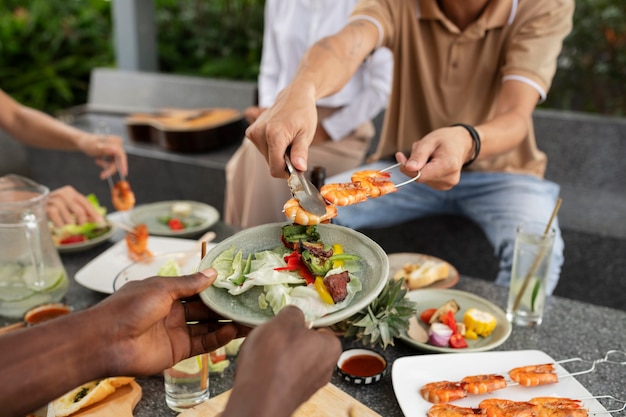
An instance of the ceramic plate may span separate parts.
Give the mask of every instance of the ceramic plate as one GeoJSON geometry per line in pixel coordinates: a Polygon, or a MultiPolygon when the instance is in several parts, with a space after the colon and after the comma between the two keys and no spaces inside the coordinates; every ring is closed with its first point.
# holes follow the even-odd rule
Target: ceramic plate
{"type": "MultiPolygon", "coordinates": [[[[351,316],[374,300],[383,289],[386,283],[388,275],[388,261],[387,256],[380,246],[366,236],[351,229],[341,226],[329,224],[316,226],[322,241],[328,244],[339,243],[343,245],[344,252],[359,255],[360,259],[361,270],[355,274],[361,278],[363,288],[355,296],[351,304],[347,307],[317,319],[313,320],[313,326],[318,327],[332,325],[351,316]]],[[[211,286],[200,294],[203,301],[211,308],[225,317],[250,326],[260,325],[274,316],[271,308],[261,310],[258,305],[258,296],[263,289],[255,288],[237,296],[232,296],[224,289],[211,286]]],[[[238,249],[242,249],[245,257],[249,254],[275,248],[281,244],[281,228],[286,223],[273,223],[259,226],[242,231],[219,243],[211,250],[207,254],[200,264],[200,268],[207,268],[219,254],[232,246],[238,249]]]]}
{"type": "MultiPolygon", "coordinates": [[[[419,393],[420,388],[427,383],[446,380],[457,381],[467,376],[492,373],[507,376],[508,371],[514,367],[555,362],[555,360],[545,353],[537,350],[523,350],[519,351],[488,352],[434,355],[405,356],[394,361],[392,368],[392,383],[397,400],[405,416],[426,416],[432,404],[423,399],[419,393]]],[[[513,386],[497,391],[497,397],[517,401],[527,401],[533,397],[550,396],[585,399],[582,404],[592,412],[600,412],[594,416],[611,417],[597,400],[587,398],[592,395],[574,378],[559,378],[559,383],[534,387],[513,386]]],[[[459,406],[476,408],[484,398],[494,398],[495,393],[481,395],[472,395],[452,403],[459,406]]],[[[568,372],[556,363],[555,367],[557,374],[563,375],[568,372]]]]}
{"type": "Polygon", "coordinates": [[[158,275],[162,267],[172,260],[177,263],[181,275],[191,274],[195,272],[201,259],[200,251],[189,251],[167,252],[153,256],[145,261],[133,262],[119,272],[113,282],[113,291],[117,291],[128,282],[142,280],[146,278],[158,275]]]}
{"type": "Polygon", "coordinates": [[[468,348],[461,349],[457,349],[445,347],[439,347],[416,341],[405,334],[400,335],[400,339],[407,343],[421,350],[443,353],[458,353],[475,352],[491,350],[505,342],[510,335],[512,327],[507,319],[504,311],[494,304],[483,298],[467,292],[450,289],[420,289],[406,293],[406,297],[417,303],[417,312],[418,322],[422,325],[418,315],[427,308],[438,308],[448,300],[453,299],[459,304],[460,309],[455,316],[458,321],[462,321],[462,317],[466,310],[473,307],[486,312],[490,313],[496,317],[497,323],[495,330],[489,336],[484,338],[479,336],[478,340],[471,340],[467,339],[468,348]]]}
{"type": "Polygon", "coordinates": [[[390,268],[390,277],[393,277],[397,271],[401,270],[406,264],[419,264],[429,260],[447,263],[449,267],[449,273],[447,277],[443,279],[426,286],[417,289],[436,288],[449,288],[455,285],[459,279],[459,274],[455,267],[445,261],[430,255],[415,253],[394,253],[388,255],[390,268]]]}
{"type": "Polygon", "coordinates": [[[115,227],[111,226],[109,230],[105,233],[95,238],[82,242],[73,243],[69,244],[65,244],[56,246],[59,253],[69,253],[78,252],[90,249],[103,243],[112,237],[115,232],[115,227]]]}
{"type": "Polygon", "coordinates": [[[186,237],[193,236],[206,230],[217,222],[220,217],[219,212],[213,207],[203,203],[191,201],[165,201],[137,206],[130,213],[130,221],[134,224],[146,224],[151,235],[178,237],[186,237]],[[196,224],[179,231],[171,230],[168,225],[159,222],[159,218],[172,215],[172,206],[176,203],[188,203],[191,207],[191,214],[184,220],[196,224]]]}
{"type": "MultiPolygon", "coordinates": [[[[92,260],[78,271],[75,275],[76,282],[85,287],[96,291],[109,294],[113,294],[113,282],[118,273],[133,262],[128,256],[128,251],[125,240],[121,240],[92,260]]],[[[148,249],[155,255],[167,252],[184,251],[188,251],[196,248],[200,250],[198,243],[195,240],[165,237],[151,236],[148,241],[148,249]]],[[[207,248],[211,247],[214,244],[208,243],[207,248]]]]}

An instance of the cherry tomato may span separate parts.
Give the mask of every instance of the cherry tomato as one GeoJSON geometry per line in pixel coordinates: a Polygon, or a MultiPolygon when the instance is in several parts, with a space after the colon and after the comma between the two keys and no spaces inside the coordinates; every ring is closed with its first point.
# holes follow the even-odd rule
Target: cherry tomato
{"type": "Polygon", "coordinates": [[[87,240],[86,236],[80,235],[73,235],[65,238],[60,241],[60,244],[69,244],[83,242],[87,240]]]}
{"type": "Polygon", "coordinates": [[[451,336],[449,342],[450,347],[455,348],[466,348],[469,346],[468,345],[465,339],[461,334],[457,333],[451,336]]]}
{"type": "Polygon", "coordinates": [[[215,364],[216,363],[224,360],[227,358],[226,351],[224,347],[221,347],[216,350],[209,353],[211,362],[215,364]]]}
{"type": "Polygon", "coordinates": [[[423,323],[428,324],[433,315],[436,311],[438,309],[434,308],[430,308],[425,310],[420,314],[420,319],[423,323]]]}
{"type": "Polygon", "coordinates": [[[171,230],[181,230],[185,229],[185,225],[178,219],[177,218],[173,218],[168,221],[168,225],[171,230]]]}

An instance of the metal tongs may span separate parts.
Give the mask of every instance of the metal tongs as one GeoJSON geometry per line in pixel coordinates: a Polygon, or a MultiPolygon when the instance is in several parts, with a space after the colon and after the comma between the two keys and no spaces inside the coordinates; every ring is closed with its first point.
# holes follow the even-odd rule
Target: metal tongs
{"type": "Polygon", "coordinates": [[[289,157],[290,148],[288,148],[284,157],[288,172],[290,173],[288,180],[288,185],[294,198],[298,201],[301,207],[305,210],[317,216],[322,216],[326,214],[326,203],[319,191],[302,172],[294,168],[289,157]]]}

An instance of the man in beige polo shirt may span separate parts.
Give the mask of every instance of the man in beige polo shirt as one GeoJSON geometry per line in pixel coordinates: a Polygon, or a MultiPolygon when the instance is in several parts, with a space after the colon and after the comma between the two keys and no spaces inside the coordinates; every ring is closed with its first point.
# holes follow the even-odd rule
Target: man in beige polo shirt
{"type": "MultiPolygon", "coordinates": [[[[495,283],[509,285],[516,226],[525,220],[547,223],[559,194],[559,186],[543,178],[547,156],[537,148],[532,123],[532,113],[537,103],[544,99],[550,86],[563,40],[571,30],[574,0],[361,0],[354,10],[349,24],[336,35],[323,39],[309,50],[292,82],[283,92],[273,107],[248,129],[247,134],[267,158],[272,175],[285,178],[283,156],[287,145],[292,144],[291,157],[296,168],[306,169],[307,152],[316,124],[314,103],[316,99],[333,93],[347,80],[363,59],[380,46],[387,46],[394,53],[394,80],[380,142],[371,164],[362,169],[378,169],[391,165],[393,156],[403,165],[398,170],[412,178],[421,171],[420,179],[391,194],[339,210],[338,223],[354,228],[381,227],[436,213],[452,213],[467,216],[482,227],[500,259],[500,271],[495,283]]],[[[556,219],[557,233],[547,291],[552,293],[558,281],[563,260],[563,243],[556,219]]],[[[350,173],[329,178],[327,182],[349,182],[350,173]]]]}

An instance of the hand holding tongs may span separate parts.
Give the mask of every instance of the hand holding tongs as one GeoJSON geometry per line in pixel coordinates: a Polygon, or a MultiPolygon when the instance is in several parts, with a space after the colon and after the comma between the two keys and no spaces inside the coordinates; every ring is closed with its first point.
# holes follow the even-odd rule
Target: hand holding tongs
{"type": "Polygon", "coordinates": [[[319,191],[302,172],[294,168],[289,157],[290,147],[288,147],[284,157],[288,172],[290,173],[288,180],[288,185],[294,198],[297,199],[301,207],[305,210],[317,216],[322,216],[326,214],[326,203],[319,191]]]}

